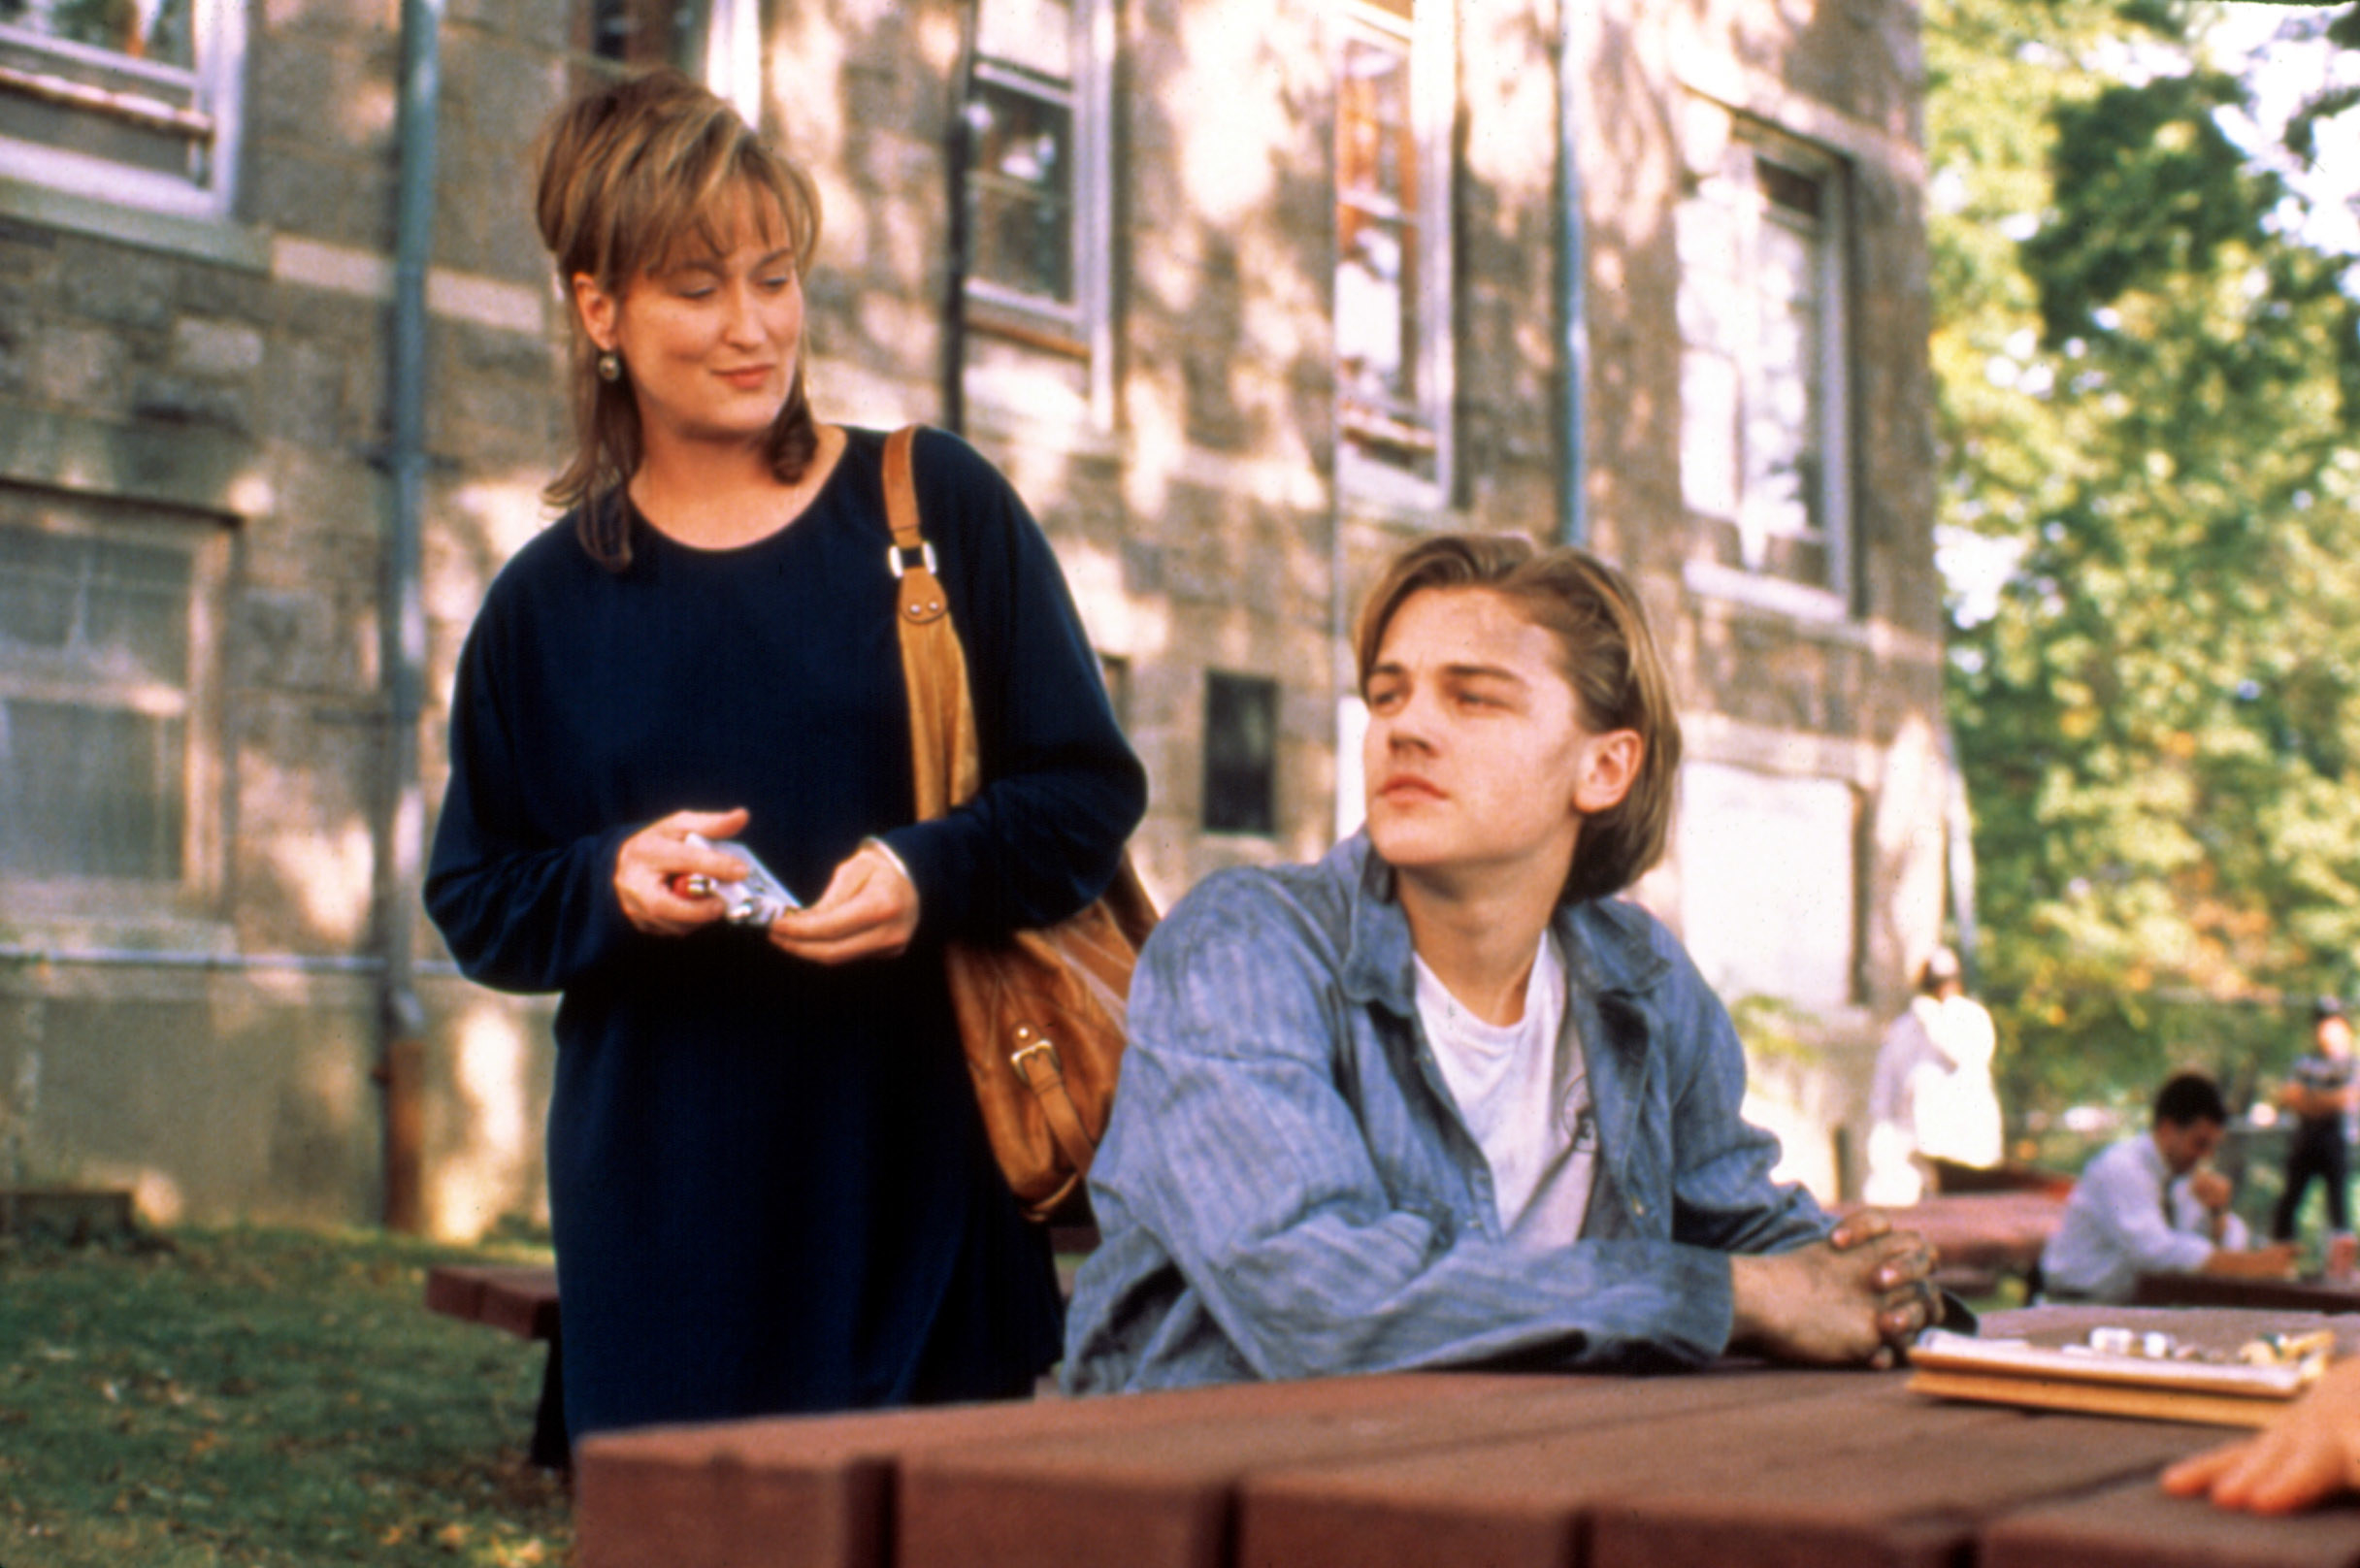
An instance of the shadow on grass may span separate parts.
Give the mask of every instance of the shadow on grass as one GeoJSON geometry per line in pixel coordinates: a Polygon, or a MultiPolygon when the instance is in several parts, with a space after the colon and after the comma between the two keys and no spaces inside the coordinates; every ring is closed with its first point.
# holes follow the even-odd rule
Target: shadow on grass
{"type": "Polygon", "coordinates": [[[545,1261],[546,1253],[512,1244],[464,1250],[373,1232],[180,1230],[69,1246],[49,1236],[0,1237],[0,1564],[7,1568],[310,1568],[330,1563],[518,1565],[566,1563],[573,1548],[569,1499],[560,1482],[525,1462],[541,1371],[541,1348],[428,1313],[421,1305],[425,1268],[440,1261],[545,1261]]]}

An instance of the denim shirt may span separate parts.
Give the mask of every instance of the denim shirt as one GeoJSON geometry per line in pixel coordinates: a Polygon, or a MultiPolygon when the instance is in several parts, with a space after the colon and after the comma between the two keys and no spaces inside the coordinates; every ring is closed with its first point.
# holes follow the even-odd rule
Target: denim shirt
{"type": "Polygon", "coordinates": [[[1410,931],[1388,867],[1358,833],[1314,865],[1224,871],[1205,880],[1174,908],[1147,944],[1131,990],[1129,1049],[1114,1111],[1089,1184],[1103,1241],[1081,1268],[1068,1320],[1064,1386],[1078,1393],[1435,1366],[1596,1367],[1703,1363],[1725,1349],[1733,1324],[1729,1253],[1782,1252],[1821,1238],[1834,1223],[1801,1188],[1771,1182],[1777,1139],[1741,1120],[1745,1060],[1726,1013],[1671,933],[1635,904],[1614,899],[1560,906],[1554,922],[1568,966],[1567,1034],[1584,1043],[1601,1150],[1581,1239],[1548,1249],[1510,1245],[1498,1225],[1487,1163],[1458,1115],[1416,1016],[1410,931]]]}

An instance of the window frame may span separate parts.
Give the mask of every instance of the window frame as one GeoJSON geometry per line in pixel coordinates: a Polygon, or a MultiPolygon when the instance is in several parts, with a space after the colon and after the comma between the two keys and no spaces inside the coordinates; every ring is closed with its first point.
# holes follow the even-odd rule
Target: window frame
{"type": "MultiPolygon", "coordinates": [[[[220,518],[96,498],[46,498],[12,485],[0,489],[0,528],[175,551],[188,561],[186,668],[180,695],[182,752],[180,787],[182,832],[180,871],[175,877],[131,877],[95,874],[29,875],[0,869],[0,898],[14,916],[118,916],[158,912],[206,914],[220,897],[225,850],[223,764],[220,744],[223,653],[223,607],[237,532],[220,518]]],[[[71,690],[101,697],[122,694],[129,686],[97,673],[87,678],[34,677],[0,662],[0,698],[17,697],[39,687],[46,702],[71,690]]],[[[82,702],[80,706],[108,712],[135,709],[133,702],[82,702]]]]}
{"type": "Polygon", "coordinates": [[[233,213],[244,137],[243,89],[248,32],[245,0],[193,0],[191,25],[192,65],[183,70],[10,24],[0,24],[0,95],[47,104],[84,124],[136,125],[181,135],[205,148],[202,178],[148,169],[63,145],[0,134],[0,178],[81,195],[104,191],[107,203],[193,219],[226,221],[233,213]]]}
{"type": "MultiPolygon", "coordinates": [[[[1424,474],[1364,450],[1353,439],[1345,413],[1340,358],[1336,364],[1335,458],[1338,488],[1353,499],[1403,508],[1430,508],[1447,504],[1455,483],[1455,347],[1452,317],[1455,295],[1453,229],[1454,177],[1451,135],[1456,104],[1454,7],[1443,0],[1399,0],[1395,7],[1365,0],[1337,0],[1329,67],[1338,90],[1336,138],[1342,133],[1341,93],[1347,42],[1373,38],[1403,47],[1409,65],[1411,131],[1417,157],[1416,343],[1422,373],[1414,401],[1420,434],[1428,441],[1430,472],[1424,474]]],[[[1331,234],[1338,272],[1341,265],[1340,226],[1344,204],[1339,150],[1331,140],[1336,218],[1331,234]]],[[[1331,328],[1341,338],[1340,289],[1331,274],[1331,328]]]]}
{"type": "Polygon", "coordinates": [[[586,0],[575,13],[580,31],[575,34],[574,58],[592,71],[617,78],[661,64],[678,67],[730,103],[749,125],[758,129],[763,125],[764,82],[760,0],[693,0],[685,7],[676,0],[667,8],[669,14],[692,8],[702,13],[701,35],[688,43],[677,57],[670,50],[613,55],[600,51],[598,30],[600,0],[586,0]]]}
{"type": "Polygon", "coordinates": [[[1690,254],[1680,256],[1681,494],[1687,511],[1725,523],[1736,531],[1741,558],[1737,567],[1705,566],[1703,575],[1759,586],[1775,598],[1811,600],[1847,615],[1856,608],[1854,500],[1852,295],[1855,267],[1850,237],[1851,169],[1842,155],[1732,114],[1721,145],[1691,168],[1682,208],[1717,207],[1729,229],[1729,273],[1736,278],[1763,278],[1764,232],[1773,224],[1799,227],[1771,197],[1761,174],[1764,165],[1812,181],[1819,197],[1812,233],[1804,236],[1817,265],[1814,306],[1819,333],[1814,357],[1819,469],[1816,529],[1788,528],[1755,476],[1758,456],[1746,442],[1750,409],[1767,400],[1767,364],[1758,351],[1762,339],[1762,291],[1757,287],[1721,288],[1721,305],[1702,310],[1690,287],[1698,276],[1690,254]],[[1733,493],[1724,505],[1699,491],[1691,442],[1698,440],[1691,370],[1697,360],[1714,360],[1725,367],[1734,396],[1725,442],[1733,493]],[[1822,551],[1825,575],[1818,580],[1774,570],[1768,552],[1776,539],[1797,540],[1822,551]],[[1698,324],[1706,316],[1734,321],[1733,345],[1707,341],[1698,324]]]}
{"type": "MultiPolygon", "coordinates": [[[[966,331],[1077,363],[1083,370],[1082,401],[1091,429],[1111,430],[1115,396],[1112,303],[1114,88],[1118,0],[1071,0],[1073,77],[1059,80],[1018,62],[984,54],[980,12],[965,107],[970,111],[978,84],[1054,104],[1070,115],[1070,249],[1066,262],[1074,295],[1070,305],[977,277],[970,260],[960,281],[966,331]]],[[[979,163],[972,144],[961,174],[961,201],[969,204],[979,163]]],[[[969,353],[960,369],[988,400],[990,376],[969,353]]]]}

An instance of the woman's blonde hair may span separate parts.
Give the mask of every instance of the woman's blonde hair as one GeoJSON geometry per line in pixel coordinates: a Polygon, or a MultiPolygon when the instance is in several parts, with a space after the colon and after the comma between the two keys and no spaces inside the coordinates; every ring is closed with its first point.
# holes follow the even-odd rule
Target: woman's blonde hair
{"type": "Polygon", "coordinates": [[[1560,901],[1580,901],[1620,893],[1661,859],[1674,807],[1682,740],[1672,685],[1638,598],[1619,571],[1586,552],[1570,547],[1540,549],[1522,536],[1451,534],[1426,538],[1395,556],[1366,599],[1355,630],[1358,675],[1363,694],[1392,620],[1411,595],[1426,589],[1483,589],[1499,595],[1556,641],[1584,724],[1595,734],[1626,729],[1638,734],[1642,749],[1639,768],[1618,804],[1584,818],[1560,901]]]}
{"type": "MultiPolygon", "coordinates": [[[[539,228],[569,302],[574,277],[585,274],[603,291],[620,300],[636,282],[698,248],[718,254],[730,243],[732,226],[746,212],[793,252],[799,278],[807,273],[820,229],[817,188],[800,166],[763,142],[729,103],[675,70],[665,68],[603,84],[580,93],[553,117],[540,138],[536,212],[539,228]]],[[[576,445],[573,458],[543,495],[554,506],[578,508],[577,532],[585,548],[609,570],[621,571],[631,561],[627,509],[606,498],[635,474],[643,457],[643,437],[628,370],[611,381],[598,375],[599,354],[575,310],[571,385],[576,445]]],[[[792,382],[768,442],[771,470],[783,483],[800,480],[817,449],[817,429],[806,391],[804,353],[799,345],[792,382]]]]}

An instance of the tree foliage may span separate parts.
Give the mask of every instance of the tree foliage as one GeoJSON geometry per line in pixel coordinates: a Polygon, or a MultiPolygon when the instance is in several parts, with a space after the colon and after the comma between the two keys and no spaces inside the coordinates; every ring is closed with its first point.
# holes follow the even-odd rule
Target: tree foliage
{"type": "Polygon", "coordinates": [[[2142,1100],[2168,1064],[2194,1060],[2239,1079],[2261,1057],[2281,1064],[2303,1033],[2285,1004],[2353,984],[2360,948],[2360,455],[2348,436],[2360,395],[2360,333],[2343,257],[2318,254],[2292,236],[2290,189],[2223,131],[2223,112],[2245,102],[2246,84],[2207,63],[2200,9],[2147,0],[1930,0],[1926,12],[1944,529],[2012,563],[1993,602],[1953,604],[1951,710],[1975,822],[1983,980],[2003,1024],[2005,1085],[2017,1111],[2090,1097],[2142,1100]]]}

